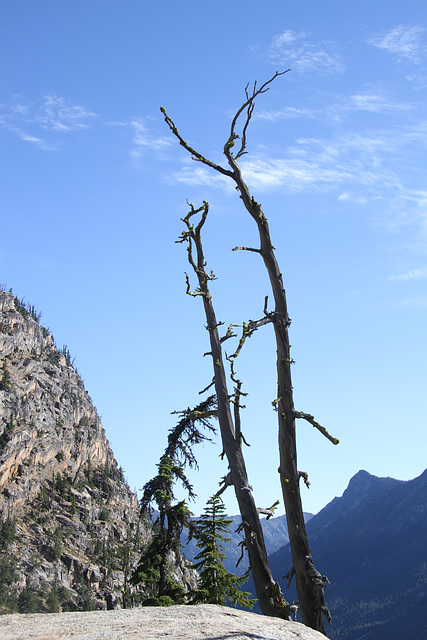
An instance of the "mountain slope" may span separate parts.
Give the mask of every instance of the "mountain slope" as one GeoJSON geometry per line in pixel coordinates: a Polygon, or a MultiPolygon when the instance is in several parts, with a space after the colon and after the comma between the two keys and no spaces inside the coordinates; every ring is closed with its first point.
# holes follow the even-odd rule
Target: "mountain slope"
{"type": "MultiPolygon", "coordinates": [[[[143,547],[152,535],[151,523],[140,520],[137,497],[129,488],[115,459],[96,411],[81,379],[71,364],[68,349],[58,350],[50,333],[39,324],[39,316],[32,307],[23,304],[10,292],[0,291],[0,613],[124,607],[137,603],[144,591],[129,587],[128,579],[143,547]]],[[[177,567],[178,578],[184,578],[177,567]]]]}
{"type": "MultiPolygon", "coordinates": [[[[427,470],[418,478],[405,482],[389,478],[379,478],[361,470],[351,480],[348,487],[341,498],[336,498],[308,523],[307,530],[316,567],[321,572],[327,575],[331,583],[326,592],[327,602],[334,617],[327,635],[342,640],[423,640],[427,635],[427,618],[425,614],[427,603],[427,470]]],[[[284,574],[292,565],[289,545],[271,556],[271,565],[275,575],[284,574]]],[[[291,600],[296,598],[295,592],[291,590],[284,595],[291,600]]]]}
{"type": "MultiPolygon", "coordinates": [[[[224,545],[226,557],[224,561],[224,566],[229,572],[239,576],[243,575],[246,571],[248,567],[248,558],[245,552],[239,563],[241,555],[241,548],[238,544],[245,539],[243,534],[236,531],[242,520],[240,515],[226,517],[231,521],[226,537],[230,538],[229,542],[224,545]]],[[[286,544],[289,540],[287,529],[286,516],[284,515],[268,519],[266,518],[261,518],[261,525],[263,530],[266,548],[268,555],[272,554],[286,544]]],[[[187,543],[187,533],[185,530],[181,539],[184,545],[184,552],[187,559],[193,561],[199,550],[194,539],[187,543]]],[[[314,515],[309,513],[304,513],[305,521],[308,522],[314,515]]],[[[250,588],[245,585],[244,590],[250,588]]]]}

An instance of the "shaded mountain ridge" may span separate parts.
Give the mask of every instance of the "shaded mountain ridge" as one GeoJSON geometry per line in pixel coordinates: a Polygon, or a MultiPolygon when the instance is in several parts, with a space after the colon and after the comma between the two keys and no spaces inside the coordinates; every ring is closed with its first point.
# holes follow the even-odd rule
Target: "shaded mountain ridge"
{"type": "MultiPolygon", "coordinates": [[[[326,598],[333,617],[327,634],[341,640],[400,640],[423,640],[427,635],[427,619],[425,613],[427,609],[427,470],[417,478],[407,481],[376,477],[362,470],[352,478],[342,497],[334,499],[307,523],[307,531],[317,568],[328,576],[331,583],[326,590],[326,598]]],[[[288,544],[271,556],[270,561],[274,575],[284,574],[292,565],[290,550],[288,544]]],[[[297,599],[292,585],[291,591],[284,590],[286,599],[297,599]]]]}

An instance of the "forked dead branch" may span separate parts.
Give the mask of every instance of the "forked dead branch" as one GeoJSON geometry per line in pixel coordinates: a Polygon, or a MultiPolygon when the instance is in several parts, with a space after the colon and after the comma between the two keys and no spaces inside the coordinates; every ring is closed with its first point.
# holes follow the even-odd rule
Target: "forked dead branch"
{"type": "Polygon", "coordinates": [[[206,264],[202,243],[201,234],[209,209],[209,203],[205,202],[197,210],[191,205],[190,211],[183,220],[187,229],[182,232],[179,242],[186,243],[188,260],[197,277],[199,287],[191,292],[187,275],[187,294],[201,297],[204,307],[214,369],[214,382],[217,399],[217,414],[223,446],[223,452],[227,457],[230,471],[223,480],[223,487],[218,491],[217,497],[229,486],[233,485],[242,518],[242,528],[245,534],[245,545],[247,549],[256,592],[263,613],[288,619],[289,609],[278,584],[273,580],[265,547],[263,532],[249,482],[242,450],[242,437],[240,423],[240,404],[241,386],[237,381],[235,393],[231,396],[228,390],[227,376],[221,345],[223,341],[219,334],[219,328],[222,323],[217,322],[211,295],[209,289],[209,283],[214,277],[212,273],[208,274],[205,268],[206,264]],[[193,224],[193,216],[201,216],[196,225],[193,224]],[[234,401],[234,421],[233,421],[231,405],[234,401]]]}
{"type": "MultiPolygon", "coordinates": [[[[264,324],[273,324],[277,348],[277,397],[274,403],[278,415],[280,468],[279,472],[286,513],[293,565],[289,575],[295,577],[302,623],[325,634],[324,616],[330,621],[330,615],[324,599],[324,590],[328,579],[315,569],[305,527],[300,491],[300,478],[308,484],[308,474],[297,469],[296,431],[295,422],[297,418],[305,419],[334,444],[339,444],[310,414],[294,410],[290,349],[288,330],[291,322],[288,313],[286,294],[270,235],[268,222],[261,206],[251,194],[243,178],[238,161],[247,151],[247,133],[258,96],[268,91],[272,82],[287,71],[277,73],[258,88],[256,82],[250,92],[246,86],[245,93],[246,99],[233,118],[229,135],[222,149],[228,166],[223,166],[209,160],[185,141],[163,107],[161,110],[167,124],[179,142],[191,155],[193,159],[230,178],[234,183],[246,210],[257,225],[260,244],[258,248],[238,247],[234,248],[259,253],[268,272],[275,309],[268,313],[266,298],[263,318],[244,324],[241,339],[231,359],[237,357],[247,337],[264,324]],[[240,124],[240,134],[236,132],[240,124]]],[[[229,463],[228,483],[234,486],[241,514],[255,587],[262,611],[267,615],[289,617],[289,607],[271,574],[258,515],[248,480],[241,447],[242,443],[239,409],[241,386],[237,385],[232,396],[227,391],[227,380],[221,347],[222,341],[231,337],[232,330],[221,339],[218,332],[220,324],[216,320],[208,284],[216,276],[205,271],[206,263],[203,253],[201,233],[209,208],[205,201],[197,210],[190,204],[190,211],[183,221],[187,227],[179,240],[187,243],[188,259],[198,278],[199,288],[192,293],[187,275],[187,293],[202,297],[209,331],[214,369],[214,379],[218,405],[218,414],[224,450],[229,463]],[[234,423],[230,406],[231,397],[234,404],[234,423]],[[192,225],[195,215],[200,216],[197,226],[192,225]],[[193,245],[196,249],[197,259],[193,255],[193,245]]]]}

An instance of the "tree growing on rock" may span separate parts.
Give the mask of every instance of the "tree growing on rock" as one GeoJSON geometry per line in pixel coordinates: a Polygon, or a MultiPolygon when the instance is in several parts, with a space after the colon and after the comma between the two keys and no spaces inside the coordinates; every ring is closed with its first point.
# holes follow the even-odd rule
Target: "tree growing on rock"
{"type": "Polygon", "coordinates": [[[193,450],[194,445],[210,439],[200,430],[199,425],[203,427],[209,432],[214,431],[209,419],[216,415],[215,396],[210,396],[194,408],[179,412],[182,420],[168,432],[168,444],[157,466],[158,474],[145,484],[140,504],[141,515],[152,511],[153,501],[158,509],[158,516],[155,522],[155,534],[143,554],[131,580],[134,585],[142,583],[155,594],[142,603],[148,605],[167,605],[185,602],[185,588],[171,576],[169,569],[172,553],[178,566],[184,567],[181,552],[181,535],[183,528],[190,525],[192,515],[188,508],[186,500],[175,501],[174,486],[177,481],[183,486],[189,499],[195,499],[194,490],[185,473],[185,465],[197,469],[197,462],[193,450]]]}
{"type": "Polygon", "coordinates": [[[239,589],[247,580],[247,575],[239,577],[227,571],[223,563],[226,556],[224,549],[224,544],[231,540],[226,535],[232,520],[227,520],[225,513],[225,507],[220,496],[214,495],[208,501],[203,514],[195,522],[188,539],[195,538],[200,552],[195,556],[194,568],[199,571],[200,579],[197,590],[193,591],[191,604],[207,603],[221,605],[225,605],[228,601],[232,604],[252,608],[255,601],[250,599],[250,593],[243,592],[239,589]]]}
{"type": "Polygon", "coordinates": [[[259,255],[267,271],[274,300],[274,310],[268,312],[266,296],[261,320],[245,322],[238,346],[231,359],[231,378],[235,386],[234,394],[228,394],[226,373],[221,343],[233,335],[232,325],[221,339],[218,329],[221,323],[217,322],[208,285],[214,278],[213,272],[208,273],[201,240],[201,232],[209,210],[207,201],[196,210],[190,203],[190,211],[183,220],[186,226],[179,241],[187,243],[188,259],[197,277],[199,286],[196,291],[191,291],[190,282],[187,275],[187,293],[202,298],[209,333],[214,372],[214,383],[217,396],[219,421],[224,452],[227,457],[230,471],[223,484],[233,486],[239,506],[254,583],[261,608],[265,614],[289,618],[289,607],[271,573],[258,514],[248,480],[242,450],[243,438],[240,425],[239,402],[241,394],[241,382],[236,378],[233,365],[247,338],[263,325],[272,324],[277,348],[277,394],[274,403],[278,417],[280,469],[280,482],[284,500],[293,562],[288,578],[295,577],[302,622],[308,626],[325,633],[324,616],[330,621],[330,615],[324,599],[324,591],[327,579],[315,569],[305,527],[300,490],[301,478],[308,486],[308,475],[297,468],[296,419],[303,419],[309,422],[334,444],[339,443],[310,414],[295,410],[291,374],[292,362],[288,330],[291,323],[288,312],[286,294],[281,273],[270,236],[268,221],[260,205],[252,195],[242,175],[239,161],[247,151],[247,132],[254,111],[256,98],[267,91],[274,80],[285,73],[277,73],[258,88],[256,82],[251,90],[245,89],[245,100],[232,119],[230,131],[223,148],[226,166],[211,161],[187,143],[165,109],[161,108],[166,123],[179,142],[195,161],[201,163],[232,181],[247,212],[256,225],[259,238],[259,247],[235,247],[235,250],[248,251],[259,255]],[[192,218],[197,215],[201,218],[195,226],[192,218]],[[232,415],[231,404],[234,404],[234,422],[232,415]],[[193,246],[197,255],[193,257],[193,246]]]}

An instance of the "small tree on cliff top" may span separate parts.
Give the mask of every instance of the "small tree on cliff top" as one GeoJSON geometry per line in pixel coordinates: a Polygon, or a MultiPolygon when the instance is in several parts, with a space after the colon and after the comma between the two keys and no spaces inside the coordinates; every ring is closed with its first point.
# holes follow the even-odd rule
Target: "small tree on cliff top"
{"type": "MultiPolygon", "coordinates": [[[[248,337],[264,324],[272,324],[277,346],[277,394],[274,402],[278,416],[280,467],[280,481],[285,505],[293,564],[289,575],[295,577],[302,622],[308,626],[325,633],[324,616],[331,619],[324,597],[326,578],[315,569],[306,533],[299,484],[302,477],[308,485],[307,474],[298,470],[295,419],[304,419],[317,429],[334,444],[339,443],[310,414],[295,410],[292,389],[290,348],[288,330],[291,322],[288,313],[286,295],[281,274],[270,235],[268,221],[260,205],[251,194],[242,176],[239,161],[247,151],[247,132],[255,106],[255,99],[268,90],[270,83],[285,72],[277,73],[258,88],[255,82],[252,91],[245,90],[246,98],[232,119],[230,131],[222,149],[228,166],[223,166],[208,159],[186,142],[165,109],[161,108],[166,123],[179,142],[191,155],[192,159],[205,165],[232,180],[246,210],[257,226],[260,247],[238,247],[234,248],[255,253],[260,256],[268,273],[274,301],[274,310],[269,312],[265,298],[263,318],[244,323],[241,339],[232,359],[232,365],[248,337]]],[[[204,202],[200,208],[191,210],[183,220],[186,228],[179,241],[187,243],[189,261],[198,279],[199,287],[192,293],[187,275],[187,293],[202,297],[209,332],[214,370],[214,381],[218,405],[218,415],[224,451],[228,460],[230,471],[223,484],[233,485],[239,506],[254,583],[261,608],[264,613],[289,618],[289,607],[271,574],[258,515],[247,476],[242,450],[242,436],[240,426],[239,401],[242,383],[235,377],[233,367],[231,377],[235,386],[234,395],[229,395],[221,343],[233,335],[231,327],[223,338],[219,337],[218,327],[222,324],[217,322],[208,285],[215,276],[207,272],[201,239],[201,232],[208,213],[208,203],[204,202]],[[200,215],[200,220],[195,227],[191,218],[200,215]],[[229,403],[234,403],[234,421],[229,403]],[[193,245],[196,249],[196,257],[193,256],[193,245]]]]}
{"type": "Polygon", "coordinates": [[[132,584],[142,583],[153,590],[154,596],[148,599],[144,604],[166,604],[181,603],[185,601],[185,589],[169,576],[168,563],[173,551],[177,563],[182,566],[180,537],[184,527],[190,524],[191,514],[185,500],[175,502],[174,485],[178,480],[186,491],[189,499],[195,499],[195,493],[184,471],[186,464],[191,468],[197,468],[197,462],[193,452],[193,446],[209,439],[197,426],[200,425],[209,431],[215,431],[208,419],[215,415],[215,397],[211,396],[194,408],[179,412],[181,419],[178,424],[169,431],[167,447],[159,462],[157,475],[145,484],[140,504],[141,514],[152,511],[152,502],[156,504],[159,513],[155,524],[158,529],[143,554],[131,580],[132,584]]]}
{"type": "Polygon", "coordinates": [[[194,566],[199,571],[200,581],[197,590],[193,592],[192,604],[205,603],[225,605],[227,601],[236,605],[252,608],[255,601],[250,599],[250,593],[240,591],[239,587],[243,585],[248,579],[247,575],[239,577],[227,571],[222,561],[227,557],[224,551],[224,544],[231,540],[226,534],[232,521],[226,519],[224,504],[219,496],[213,495],[208,501],[203,514],[195,522],[189,538],[194,537],[197,541],[197,547],[202,550],[194,557],[194,566]]]}

